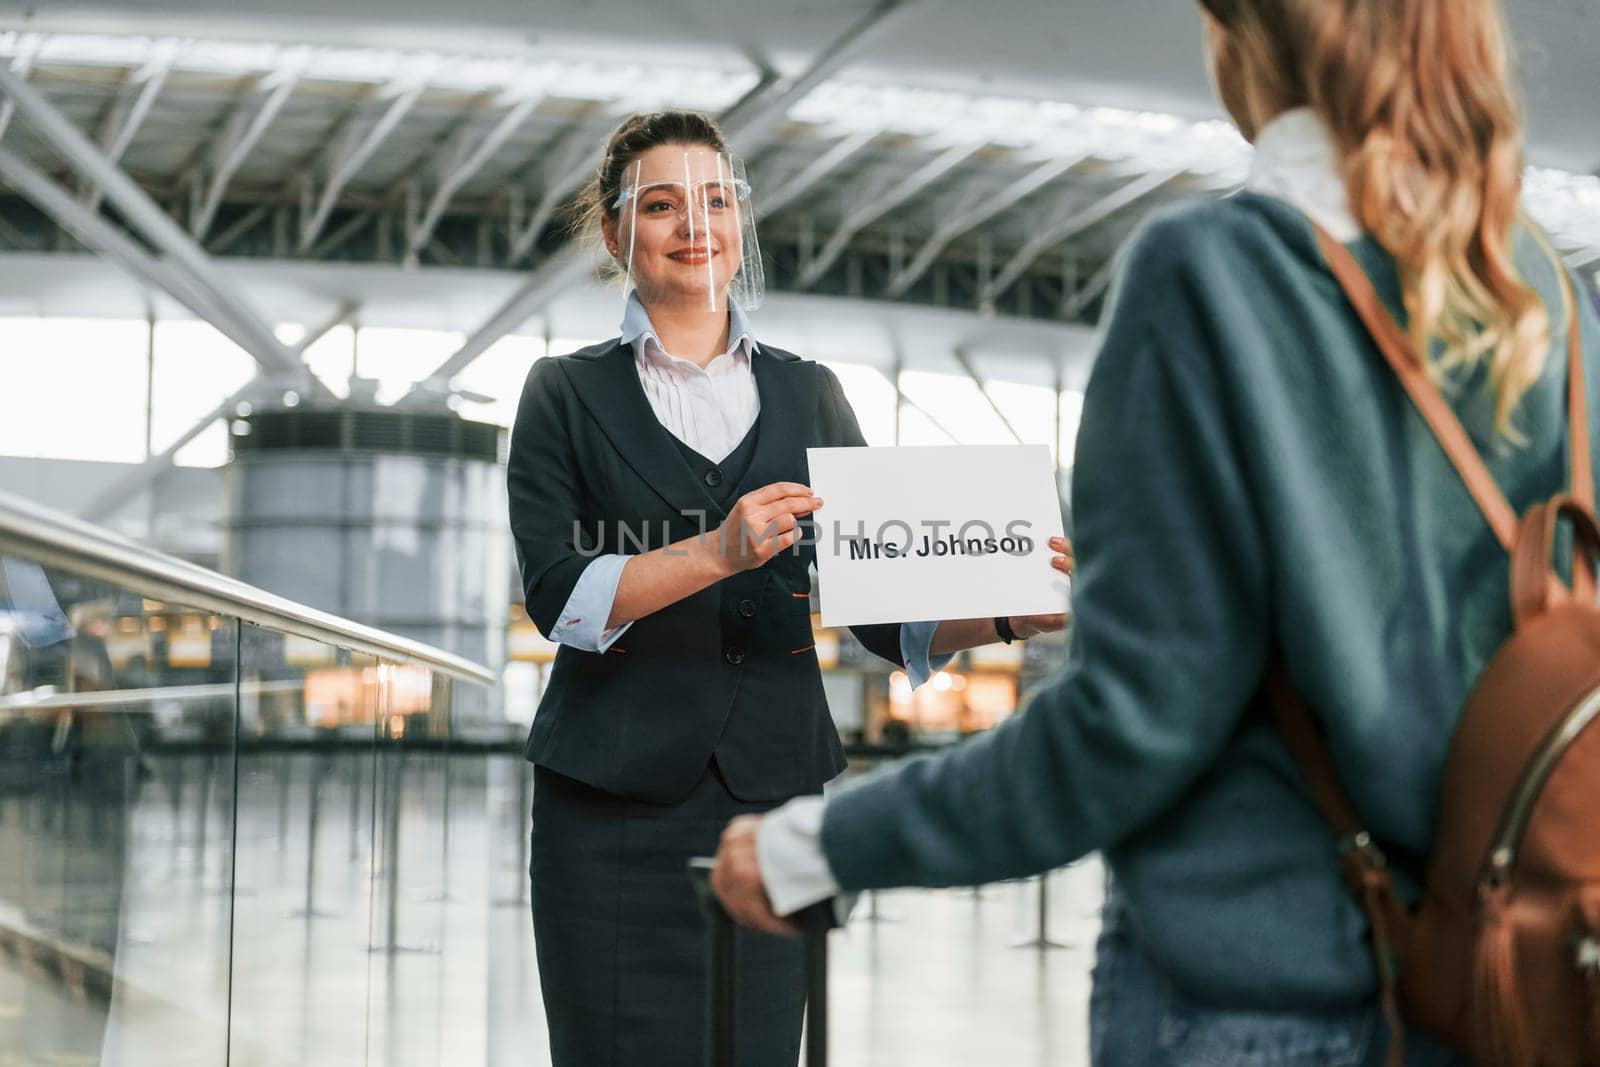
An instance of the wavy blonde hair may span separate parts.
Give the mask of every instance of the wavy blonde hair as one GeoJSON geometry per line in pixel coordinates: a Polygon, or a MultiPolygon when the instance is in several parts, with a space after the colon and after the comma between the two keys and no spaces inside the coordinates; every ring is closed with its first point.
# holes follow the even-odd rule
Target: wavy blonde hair
{"type": "Polygon", "coordinates": [[[1329,128],[1338,152],[1353,215],[1397,261],[1414,348],[1431,374],[1486,365],[1497,433],[1519,441],[1511,420],[1520,400],[1539,378],[1550,346],[1551,320],[1542,299],[1521,278],[1513,258],[1513,230],[1518,221],[1523,167],[1521,118],[1511,76],[1505,22],[1498,0],[1199,0],[1265,84],[1251,87],[1279,107],[1311,106],[1329,128]]]}

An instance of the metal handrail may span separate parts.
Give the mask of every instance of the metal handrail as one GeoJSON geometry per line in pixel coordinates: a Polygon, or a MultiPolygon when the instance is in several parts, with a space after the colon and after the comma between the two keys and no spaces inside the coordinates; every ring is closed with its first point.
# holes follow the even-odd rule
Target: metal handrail
{"type": "Polygon", "coordinates": [[[237,618],[245,622],[390,660],[426,666],[474,683],[494,685],[498,679],[490,669],[449,652],[290,601],[243,582],[156,551],[94,525],[11,494],[0,492],[0,552],[121,585],[149,599],[171,601],[189,608],[237,618]]]}

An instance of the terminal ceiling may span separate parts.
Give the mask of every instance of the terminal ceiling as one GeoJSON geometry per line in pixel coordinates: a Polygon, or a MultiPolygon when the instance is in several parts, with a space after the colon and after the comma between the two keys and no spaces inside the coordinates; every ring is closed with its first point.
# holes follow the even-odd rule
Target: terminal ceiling
{"type": "MultiPolygon", "coordinates": [[[[1110,253],[1144,214],[1177,198],[1216,195],[1238,185],[1249,155],[1212,103],[1199,58],[1199,23],[1189,0],[978,5],[951,0],[870,4],[862,0],[747,0],[738,4],[620,0],[598,3],[234,0],[224,14],[200,0],[0,6],[0,50],[59,111],[93,139],[213,257],[535,272],[575,260],[558,208],[594,163],[596,148],[621,113],[677,104],[731,116],[735,146],[749,158],[774,289],[952,307],[1034,319],[1092,322],[1105,291],[1110,253]]],[[[1600,256],[1600,193],[1590,187],[1600,163],[1600,125],[1593,110],[1594,57],[1600,54],[1600,0],[1509,0],[1528,94],[1531,152],[1550,225],[1576,262],[1600,256]]],[[[0,251],[81,251],[62,229],[16,197],[0,205],[0,251]]],[[[2,144],[95,206],[99,200],[47,140],[20,119],[8,127],[2,144]]],[[[578,276],[569,268],[537,298],[578,276]]]]}

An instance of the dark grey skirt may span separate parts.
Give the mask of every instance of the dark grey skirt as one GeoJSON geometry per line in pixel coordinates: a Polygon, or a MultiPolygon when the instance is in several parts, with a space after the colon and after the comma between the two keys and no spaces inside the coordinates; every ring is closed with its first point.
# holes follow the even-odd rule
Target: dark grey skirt
{"type": "MultiPolygon", "coordinates": [[[[769,810],[774,804],[751,804],[732,797],[713,765],[684,802],[661,806],[617,797],[542,768],[535,767],[530,870],[532,909],[539,971],[554,1067],[703,1067],[706,1063],[707,931],[685,870],[689,857],[714,854],[723,829],[733,816],[769,810]]],[[[799,942],[743,931],[739,932],[738,1063],[743,1067],[791,1067],[797,1062],[804,1001],[803,960],[799,942]]]]}

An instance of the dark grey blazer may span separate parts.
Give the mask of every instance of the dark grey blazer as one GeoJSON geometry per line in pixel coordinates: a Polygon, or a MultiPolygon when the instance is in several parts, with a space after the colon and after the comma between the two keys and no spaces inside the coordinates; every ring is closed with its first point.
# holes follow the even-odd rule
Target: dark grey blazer
{"type": "MultiPolygon", "coordinates": [[[[808,543],[640,619],[605,654],[560,647],[525,749],[529,761],[617,795],[670,804],[688,795],[714,755],[732,793],[743,800],[774,800],[815,791],[844,768],[843,754],[826,705],[810,624],[809,575],[815,549],[808,543]]],[[[510,517],[528,612],[540,631],[549,634],[585,567],[597,554],[647,552],[718,526],[727,515],[689,467],[642,391],[631,346],[613,340],[564,356],[538,360],[527,376],[511,440],[508,474],[510,517]]],[[[763,344],[751,355],[761,417],[755,456],[730,502],[760,486],[783,480],[808,483],[807,446],[864,446],[866,442],[835,375],[819,364],[763,344]]],[[[873,653],[903,667],[897,624],[852,628],[873,653]]]]}

